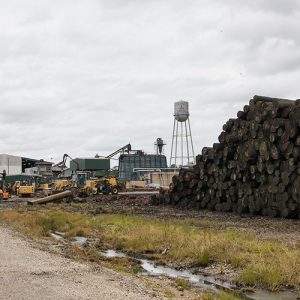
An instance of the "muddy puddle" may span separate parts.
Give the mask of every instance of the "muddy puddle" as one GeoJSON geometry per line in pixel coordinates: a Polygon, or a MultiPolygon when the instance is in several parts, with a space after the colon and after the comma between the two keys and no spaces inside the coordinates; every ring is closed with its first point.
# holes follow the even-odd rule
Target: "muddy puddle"
{"type": "Polygon", "coordinates": [[[173,268],[157,265],[153,262],[149,260],[145,259],[138,258],[134,255],[129,255],[122,252],[117,251],[113,250],[107,250],[100,253],[106,257],[113,258],[131,258],[135,259],[140,262],[141,266],[143,270],[142,275],[153,276],[164,276],[175,279],[180,278],[187,280],[193,284],[193,286],[198,287],[202,290],[208,291],[215,292],[222,290],[235,293],[247,299],[260,300],[295,300],[300,299],[296,294],[289,292],[283,292],[273,293],[268,291],[262,290],[257,290],[251,293],[241,293],[238,287],[228,282],[222,281],[210,276],[206,276],[199,274],[195,274],[188,270],[177,270],[173,268]]]}
{"type": "Polygon", "coordinates": [[[150,276],[165,276],[171,278],[175,278],[173,279],[180,278],[185,279],[189,281],[194,285],[199,287],[203,289],[215,292],[220,288],[226,289],[227,290],[234,291],[235,287],[228,283],[217,281],[212,278],[201,275],[197,275],[187,270],[178,270],[171,268],[159,265],[157,265],[153,262],[149,260],[145,259],[138,258],[134,255],[129,255],[118,251],[112,250],[107,250],[101,253],[103,256],[111,258],[132,258],[140,262],[141,269],[144,271],[140,274],[150,276]]]}
{"type": "MultiPolygon", "coordinates": [[[[87,242],[87,238],[82,236],[75,236],[70,242],[73,244],[80,246],[82,246],[87,242]]],[[[50,236],[58,240],[65,240],[65,233],[59,232],[52,232],[51,231],[50,236]]]]}
{"type": "Polygon", "coordinates": [[[52,232],[51,231],[50,236],[58,240],[63,240],[65,236],[65,234],[60,232],[52,232]]]}
{"type": "Polygon", "coordinates": [[[87,242],[87,238],[85,237],[80,236],[76,236],[71,242],[74,244],[81,246],[82,246],[87,242]]]}
{"type": "MultiPolygon", "coordinates": [[[[148,276],[163,276],[174,279],[179,278],[187,280],[194,286],[199,288],[204,291],[217,292],[221,290],[228,292],[232,292],[246,299],[261,300],[300,300],[299,295],[291,292],[281,292],[275,293],[264,290],[256,290],[250,293],[244,293],[235,285],[228,282],[219,280],[211,276],[207,276],[202,274],[194,274],[190,269],[180,270],[160,265],[156,265],[153,261],[143,258],[140,256],[126,253],[111,249],[98,252],[105,257],[110,258],[127,258],[134,259],[139,262],[142,270],[141,275],[148,276]]],[[[89,240],[85,237],[77,236],[70,242],[79,246],[83,246],[89,240]]],[[[54,232],[49,235],[58,240],[64,240],[65,233],[54,232]]]]}

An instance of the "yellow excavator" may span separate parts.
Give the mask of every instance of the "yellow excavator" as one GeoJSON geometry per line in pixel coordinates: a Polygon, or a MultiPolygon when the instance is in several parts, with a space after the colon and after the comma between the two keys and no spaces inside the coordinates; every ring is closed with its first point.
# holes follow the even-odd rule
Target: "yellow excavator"
{"type": "Polygon", "coordinates": [[[28,181],[28,180],[24,181],[15,181],[15,182],[12,188],[13,192],[17,195],[21,197],[30,197],[34,196],[35,192],[35,182],[32,180],[28,181]]]}
{"type": "MultiPolygon", "coordinates": [[[[100,179],[99,178],[98,187],[98,193],[101,193],[106,195],[110,193],[114,195],[118,194],[118,193],[121,188],[122,191],[122,187],[120,183],[115,176],[107,176],[100,179]]],[[[113,157],[119,154],[124,153],[122,154],[127,153],[129,154],[132,149],[132,147],[130,143],[129,143],[116,151],[105,157],[108,159],[113,159],[113,157]]]]}
{"type": "MultiPolygon", "coordinates": [[[[63,160],[60,162],[54,165],[54,167],[58,167],[62,169],[61,170],[59,176],[58,175],[59,178],[53,181],[48,183],[48,186],[54,193],[67,190],[75,190],[77,187],[76,183],[73,180],[61,178],[64,174],[64,170],[66,167],[66,162],[68,158],[71,160],[73,160],[71,156],[65,153],[63,156],[63,160]]],[[[77,163],[76,160],[75,163],[77,163]]]]}

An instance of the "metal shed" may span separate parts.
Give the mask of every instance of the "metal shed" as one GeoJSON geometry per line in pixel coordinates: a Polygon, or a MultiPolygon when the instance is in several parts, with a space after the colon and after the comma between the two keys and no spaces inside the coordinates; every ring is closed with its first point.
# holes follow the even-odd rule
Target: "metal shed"
{"type": "Polygon", "coordinates": [[[73,171],[82,170],[82,171],[86,170],[89,171],[108,170],[110,169],[110,160],[105,158],[76,158],[70,161],[70,169],[73,171]]]}

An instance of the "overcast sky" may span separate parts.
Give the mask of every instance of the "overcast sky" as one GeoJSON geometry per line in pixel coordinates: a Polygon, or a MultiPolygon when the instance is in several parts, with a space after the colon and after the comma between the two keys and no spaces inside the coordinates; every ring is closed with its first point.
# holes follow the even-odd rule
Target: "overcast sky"
{"type": "Polygon", "coordinates": [[[170,152],[173,121],[173,102],[183,99],[190,102],[190,117],[196,154],[216,141],[224,122],[234,116],[256,94],[294,99],[300,97],[300,1],[294,0],[226,0],[58,0],[11,0],[0,2],[0,81],[1,153],[5,153],[56,161],[60,161],[64,152],[74,157],[82,156],[107,155],[131,141],[133,148],[153,152],[155,138],[162,137],[167,144],[166,155],[170,152]]]}

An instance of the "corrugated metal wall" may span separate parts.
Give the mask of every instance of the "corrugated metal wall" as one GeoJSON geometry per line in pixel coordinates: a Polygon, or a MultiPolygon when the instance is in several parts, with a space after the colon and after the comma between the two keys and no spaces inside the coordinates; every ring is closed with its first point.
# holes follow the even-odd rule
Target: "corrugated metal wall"
{"type": "Polygon", "coordinates": [[[20,174],[22,173],[22,159],[21,157],[4,154],[0,154],[0,172],[3,172],[1,171],[6,170],[7,175],[11,175],[20,174]]]}
{"type": "Polygon", "coordinates": [[[167,161],[165,156],[163,155],[132,155],[122,154],[119,159],[119,178],[123,180],[139,180],[139,175],[143,175],[143,172],[139,172],[139,174],[133,172],[134,167],[135,168],[167,168],[167,161]]]}

